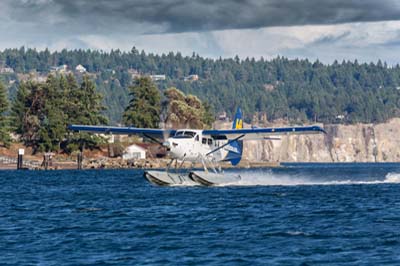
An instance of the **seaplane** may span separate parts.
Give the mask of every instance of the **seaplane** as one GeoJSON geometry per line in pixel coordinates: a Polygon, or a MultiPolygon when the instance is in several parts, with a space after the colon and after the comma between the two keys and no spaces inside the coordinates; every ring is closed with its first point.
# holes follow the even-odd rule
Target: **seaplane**
{"type": "Polygon", "coordinates": [[[167,149],[170,160],[165,171],[148,170],[144,172],[144,177],[150,182],[155,185],[163,186],[186,185],[193,185],[214,186],[238,182],[242,179],[240,175],[226,175],[220,166],[220,162],[230,162],[234,167],[241,161],[243,150],[243,141],[250,140],[276,140],[285,135],[314,134],[318,134],[325,133],[324,129],[319,126],[275,127],[260,128],[256,127],[248,128],[243,128],[242,110],[238,108],[233,120],[232,129],[221,130],[211,129],[200,130],[194,129],[162,129],[127,127],[99,126],[81,125],[69,125],[69,130],[80,132],[86,132],[108,134],[118,134],[137,135],[157,142],[167,149]],[[182,171],[183,162],[191,162],[192,168],[187,171],[182,171]],[[203,170],[193,170],[196,163],[201,163],[203,170]]]}

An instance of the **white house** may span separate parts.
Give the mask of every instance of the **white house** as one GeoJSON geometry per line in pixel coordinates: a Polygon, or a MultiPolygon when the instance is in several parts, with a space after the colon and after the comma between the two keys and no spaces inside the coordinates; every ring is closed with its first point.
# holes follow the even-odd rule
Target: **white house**
{"type": "Polygon", "coordinates": [[[10,74],[14,73],[14,69],[9,67],[0,67],[0,73],[5,74],[10,74]]]}
{"type": "Polygon", "coordinates": [[[76,66],[75,70],[80,73],[85,73],[87,71],[85,67],[84,67],[80,64],[76,66]]]}
{"type": "Polygon", "coordinates": [[[49,69],[51,70],[49,71],[54,72],[65,73],[67,71],[68,67],[66,64],[62,64],[64,65],[54,66],[49,69]]]}
{"type": "Polygon", "coordinates": [[[153,81],[157,81],[164,80],[166,79],[166,75],[150,75],[150,77],[153,81]]]}
{"type": "Polygon", "coordinates": [[[197,81],[199,80],[199,76],[196,74],[192,74],[194,75],[190,75],[186,77],[184,77],[184,81],[197,81]]]}
{"type": "Polygon", "coordinates": [[[124,151],[122,158],[126,160],[133,159],[146,159],[146,150],[143,148],[137,145],[133,144],[133,145],[128,146],[124,151]]]}
{"type": "Polygon", "coordinates": [[[32,80],[39,83],[45,83],[47,80],[47,76],[41,75],[35,75],[33,76],[32,76],[31,80],[32,80]]]}
{"type": "Polygon", "coordinates": [[[338,116],[337,114],[336,119],[343,120],[345,117],[345,115],[343,114],[339,115],[338,116]]]}

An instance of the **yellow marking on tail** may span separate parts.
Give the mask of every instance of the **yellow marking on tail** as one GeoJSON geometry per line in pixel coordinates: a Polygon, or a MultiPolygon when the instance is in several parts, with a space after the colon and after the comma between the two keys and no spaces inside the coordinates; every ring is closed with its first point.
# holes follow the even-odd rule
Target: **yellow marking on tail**
{"type": "Polygon", "coordinates": [[[242,119],[238,119],[236,120],[235,129],[242,129],[243,127],[243,123],[242,119]]]}

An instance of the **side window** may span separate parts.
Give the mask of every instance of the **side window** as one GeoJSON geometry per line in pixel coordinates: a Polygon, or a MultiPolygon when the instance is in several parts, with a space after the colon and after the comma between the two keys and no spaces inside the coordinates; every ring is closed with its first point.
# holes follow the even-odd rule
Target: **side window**
{"type": "Polygon", "coordinates": [[[202,144],[207,144],[207,139],[206,138],[202,138],[202,144]]]}
{"type": "Polygon", "coordinates": [[[176,131],[175,137],[179,137],[183,136],[184,132],[182,131],[178,131],[177,133],[176,131]]]}
{"type": "Polygon", "coordinates": [[[212,145],[212,139],[208,139],[208,145],[212,145]]]}

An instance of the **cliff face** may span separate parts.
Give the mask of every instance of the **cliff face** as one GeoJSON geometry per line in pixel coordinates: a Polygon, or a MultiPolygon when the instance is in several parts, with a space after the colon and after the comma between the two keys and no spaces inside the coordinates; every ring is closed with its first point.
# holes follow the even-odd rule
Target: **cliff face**
{"type": "Polygon", "coordinates": [[[282,136],[280,140],[250,141],[245,141],[243,158],[252,161],[289,162],[400,162],[400,118],[395,118],[383,124],[329,125],[323,125],[328,134],[314,135],[282,136]]]}

